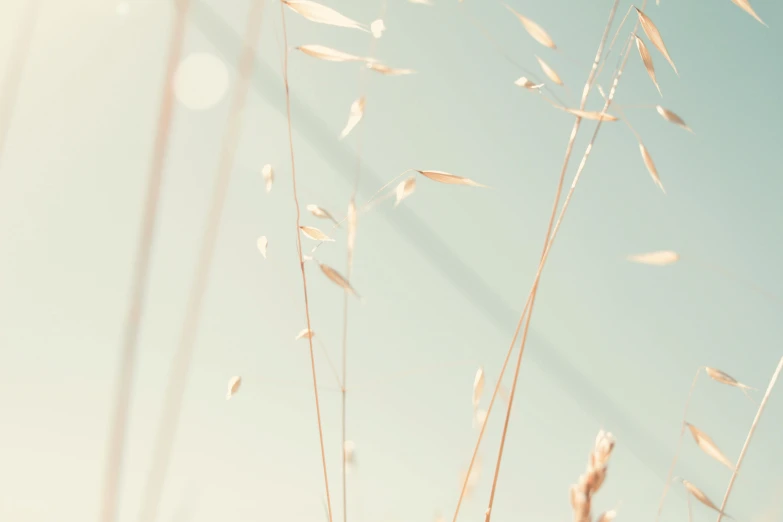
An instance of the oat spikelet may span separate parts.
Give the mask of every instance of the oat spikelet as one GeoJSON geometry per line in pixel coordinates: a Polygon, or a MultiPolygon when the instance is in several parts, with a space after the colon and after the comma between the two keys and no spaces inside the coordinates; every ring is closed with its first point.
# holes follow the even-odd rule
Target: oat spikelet
{"type": "Polygon", "coordinates": [[[416,170],[421,174],[426,177],[435,181],[446,184],[452,184],[463,185],[486,188],[485,186],[467,178],[462,177],[439,171],[428,171],[416,170]]]}
{"type": "Polygon", "coordinates": [[[660,95],[663,96],[659,85],[656,79],[654,65],[649,51],[643,41],[635,33],[634,35],[638,51],[644,66],[649,76],[653,82],[660,95]]]}
{"type": "Polygon", "coordinates": [[[370,27],[372,33],[374,38],[379,39],[382,35],[386,28],[383,19],[378,19],[373,21],[370,27]]]}
{"type": "Polygon", "coordinates": [[[738,388],[748,397],[747,391],[756,389],[743,384],[724,372],[718,369],[710,367],[705,367],[705,370],[708,376],[717,382],[738,388]]]}
{"type": "Polygon", "coordinates": [[[537,84],[525,77],[521,77],[513,83],[517,86],[522,87],[531,90],[537,90],[541,89],[544,85],[543,83],[537,84]]]}
{"type": "Polygon", "coordinates": [[[313,22],[341,27],[358,29],[366,32],[369,30],[361,24],[343,15],[335,10],[321,4],[308,0],[282,0],[284,4],[305,18],[313,22]]]}
{"type": "Polygon", "coordinates": [[[415,73],[415,71],[411,69],[395,68],[390,67],[376,62],[371,62],[367,64],[367,67],[381,74],[389,76],[409,75],[415,73]]]}
{"type": "Polygon", "coordinates": [[[657,170],[651,156],[645,146],[640,142],[639,145],[642,158],[647,169],[656,185],[661,189],[664,194],[666,193],[658,174],[657,170]]]}
{"type": "Polygon", "coordinates": [[[649,17],[637,8],[635,8],[637,12],[639,20],[645,33],[653,45],[663,54],[674,70],[677,75],[678,73],[677,69],[670,56],[659,31],[655,25],[649,17]]]}
{"type": "Polygon", "coordinates": [[[262,176],[265,182],[265,189],[268,194],[271,191],[274,180],[274,170],[270,164],[265,164],[262,169],[262,176]]]}
{"type": "Polygon", "coordinates": [[[315,334],[316,333],[311,330],[306,328],[299,332],[295,338],[295,340],[307,339],[311,339],[315,334]]]}
{"type": "Polygon", "coordinates": [[[301,233],[310,239],[317,241],[328,242],[333,242],[334,240],[317,228],[313,227],[305,226],[300,226],[301,233]]]}
{"type": "Polygon", "coordinates": [[[733,471],[734,469],[734,465],[719,449],[712,439],[705,433],[700,430],[690,423],[686,423],[697,445],[708,455],[733,471]]]}
{"type": "Polygon", "coordinates": [[[334,269],[324,264],[319,265],[324,275],[334,283],[342,288],[347,292],[357,297],[359,297],[357,293],[346,279],[334,269]]]}
{"type": "Polygon", "coordinates": [[[763,25],[768,27],[766,23],[758,16],[751,6],[749,0],[732,0],[733,3],[738,6],[753,17],[759,22],[763,25]]]}
{"type": "Polygon", "coordinates": [[[598,121],[598,120],[606,122],[617,121],[618,118],[610,114],[597,111],[584,111],[584,110],[560,107],[564,111],[576,116],[586,119],[594,120],[598,121]]]}
{"type": "Polygon", "coordinates": [[[485,381],[483,368],[479,368],[476,374],[474,379],[472,401],[474,408],[478,407],[483,390],[485,381]]]}
{"type": "Polygon", "coordinates": [[[350,108],[349,117],[346,124],[339,137],[340,140],[344,139],[362,119],[364,113],[366,102],[365,97],[361,97],[353,102],[350,108]]]}
{"type": "Polygon", "coordinates": [[[226,396],[226,400],[229,400],[236,394],[240,387],[241,383],[241,376],[234,376],[229,380],[227,390],[226,396]]]}
{"type": "Polygon", "coordinates": [[[262,236],[258,238],[257,243],[257,247],[264,258],[266,259],[267,255],[268,240],[267,240],[266,236],[262,236]]]}
{"type": "Polygon", "coordinates": [[[396,188],[395,194],[396,198],[395,203],[395,207],[399,205],[399,203],[409,196],[414,192],[416,183],[416,178],[412,176],[401,182],[396,188]]]}
{"type": "MultiPolygon", "coordinates": [[[[720,508],[716,506],[706,494],[692,483],[684,479],[681,479],[683,484],[690,494],[700,502],[706,506],[720,513],[720,508]]],[[[724,512],[722,515],[728,518],[732,518],[724,512]]]]}
{"type": "Polygon", "coordinates": [[[533,21],[523,16],[506,4],[504,4],[506,8],[514,14],[520,21],[527,32],[539,43],[551,49],[557,49],[557,47],[552,39],[549,35],[543,28],[533,21]]]}
{"type": "Polygon", "coordinates": [[[541,68],[546,75],[550,80],[558,85],[563,86],[564,84],[562,80],[555,70],[550,67],[547,63],[543,61],[540,57],[536,56],[537,61],[538,61],[541,68]]]}
{"type": "Polygon", "coordinates": [[[683,120],[675,113],[657,104],[656,108],[657,112],[666,120],[679,126],[692,133],[694,133],[683,120]]]}
{"type": "Polygon", "coordinates": [[[309,204],[306,208],[314,216],[321,219],[327,219],[333,222],[337,228],[339,226],[339,222],[325,209],[317,205],[313,204],[309,204]]]}
{"type": "Polygon", "coordinates": [[[657,251],[653,252],[628,256],[628,261],[644,264],[662,266],[672,264],[678,261],[680,257],[679,254],[673,251],[657,251]]]}
{"type": "Polygon", "coordinates": [[[614,448],[615,440],[611,433],[601,430],[597,435],[594,447],[589,456],[586,472],[580,477],[578,482],[570,488],[570,499],[573,511],[574,522],[592,522],[591,508],[592,504],[592,498],[600,488],[606,478],[608,461],[614,448]]]}

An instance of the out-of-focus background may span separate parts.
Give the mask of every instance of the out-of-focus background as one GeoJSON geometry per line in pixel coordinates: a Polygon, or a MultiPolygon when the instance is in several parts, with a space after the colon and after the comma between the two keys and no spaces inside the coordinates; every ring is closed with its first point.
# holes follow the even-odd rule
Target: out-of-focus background
{"type": "MultiPolygon", "coordinates": [[[[348,346],[348,438],[356,444],[356,465],[348,478],[349,519],[358,522],[424,522],[452,514],[477,433],[472,424],[471,389],[476,368],[483,365],[491,391],[534,275],[572,118],[513,82],[522,75],[475,26],[484,26],[507,55],[539,75],[536,54],[558,71],[566,85],[547,91],[576,106],[612,2],[511,0],[511,7],[545,27],[561,51],[539,46],[500,2],[436,0],[432,6],[389,0],[375,56],[390,66],[415,69],[416,75],[391,77],[369,72],[360,94],[360,63],[328,63],[291,51],[290,74],[297,174],[301,204],[316,204],[344,217],[361,149],[360,202],[406,168],[442,170],[491,186],[487,189],[442,185],[420,178],[415,193],[396,208],[389,199],[360,218],[352,283],[365,300],[350,303],[348,346]],[[352,102],[366,93],[366,117],[344,141],[338,140],[352,102]]],[[[763,392],[782,352],[781,341],[781,254],[780,99],[783,5],[760,0],[753,4],[768,29],[727,0],[663,3],[648,7],[680,72],[679,78],[652,46],[662,101],[634,52],[621,82],[617,101],[655,159],[667,196],[651,182],[632,132],[621,122],[604,125],[543,276],[518,389],[493,514],[494,520],[568,518],[568,488],[582,472],[595,435],[602,426],[618,438],[606,484],[594,504],[596,511],[617,507],[619,520],[652,520],[677,443],[683,407],[696,368],[714,366],[763,392]],[[626,255],[675,249],[683,259],[666,268],[627,263],[626,255]],[[683,117],[695,134],[665,122],[651,106],[659,103],[683,117]]],[[[15,522],[97,521],[112,402],[174,7],[165,0],[41,0],[0,160],[0,519],[15,522]]],[[[305,325],[281,69],[282,36],[279,4],[267,0],[242,129],[159,520],[186,522],[271,520],[324,521],[323,488],[307,342],[293,339],[305,325]],[[275,186],[266,194],[260,168],[268,163],[276,170],[275,186]],[[226,382],[241,374],[243,385],[231,402],[225,399],[226,382]],[[255,247],[261,234],[270,240],[266,260],[255,247]]],[[[192,0],[182,58],[198,53],[182,77],[167,159],[140,341],[119,512],[121,522],[136,521],[171,362],[181,330],[231,101],[250,0],[192,0]]],[[[742,522],[781,521],[783,402],[780,389],[771,397],[726,511],[742,522]]],[[[694,395],[688,419],[709,434],[732,461],[737,457],[757,407],[738,391],[703,378],[694,395]]],[[[313,329],[335,364],[340,358],[343,294],[312,265],[307,268],[313,329]]],[[[340,517],[340,392],[321,348],[316,347],[317,368],[335,518],[340,517]]],[[[316,43],[366,57],[372,38],[368,33],[315,24],[287,10],[289,47],[316,43]]],[[[720,502],[730,474],[686,437],[676,472],[720,502]]],[[[2,0],[0,9],[0,82],[6,82],[33,0],[2,0]]],[[[490,416],[478,483],[459,520],[483,518],[502,424],[502,407],[490,416]]],[[[380,0],[334,0],[328,5],[367,24],[382,12],[380,0]]],[[[345,227],[317,251],[319,259],[341,270],[345,264],[345,227]]],[[[665,522],[686,519],[685,491],[675,483],[662,516],[665,522]]],[[[596,122],[585,122],[568,175],[572,176],[596,122]]],[[[696,503],[694,520],[707,520],[716,514],[696,503]]],[[[617,47],[598,83],[605,86],[616,61],[617,47]]],[[[305,212],[302,224],[332,229],[305,212]]],[[[600,97],[593,92],[588,107],[600,110],[600,97]]]]}

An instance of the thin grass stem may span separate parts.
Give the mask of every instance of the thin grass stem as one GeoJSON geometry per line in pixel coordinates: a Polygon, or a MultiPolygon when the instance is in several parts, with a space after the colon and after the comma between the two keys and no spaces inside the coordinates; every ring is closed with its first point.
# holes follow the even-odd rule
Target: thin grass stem
{"type": "MultiPolygon", "coordinates": [[[[515,332],[504,360],[489,403],[485,419],[481,426],[479,433],[463,483],[453,518],[453,522],[457,520],[460,508],[466,492],[471,471],[475,463],[485,430],[508,363],[527,312],[533,300],[537,283],[529,294],[516,328],[515,332]]],[[[546,233],[544,251],[541,262],[544,263],[544,256],[547,252],[552,225],[556,214],[564,182],[566,172],[577,134],[581,124],[582,118],[576,117],[568,143],[559,179],[546,233]]],[[[595,80],[599,60],[616,12],[620,0],[615,0],[602,38],[583,93],[583,97],[580,103],[580,109],[584,108],[591,85],[595,80]]],[[[489,522],[494,494],[497,484],[497,474],[501,458],[504,441],[502,441],[500,453],[493,480],[493,487],[490,496],[490,504],[486,512],[485,519],[489,522]]],[[[507,417],[511,408],[513,397],[513,389],[508,402],[507,417]]],[[[540,277],[540,263],[537,278],[540,277]]]]}
{"type": "MultiPolygon", "coordinates": [[[[531,310],[542,271],[572,197],[573,193],[582,173],[601,127],[603,120],[599,120],[583,156],[556,223],[552,231],[539,264],[533,287],[528,299],[531,304],[531,310]]],[[[496,487],[497,475],[499,470],[510,411],[513,405],[513,400],[519,368],[521,364],[530,317],[528,310],[528,317],[521,344],[514,380],[509,399],[509,403],[506,415],[506,422],[501,440],[501,444],[493,482],[493,489],[490,494],[490,504],[496,487]]],[[[610,93],[601,114],[605,114],[611,104],[629,55],[630,45],[629,43],[621,57],[621,62],[616,71],[610,93]]],[[[490,521],[491,511],[491,504],[486,513],[486,522],[490,521]]],[[[590,88],[589,80],[584,92],[589,93],[590,88]]],[[[596,61],[600,58],[600,48],[596,61]]],[[[616,2],[612,10],[616,10],[616,2]]],[[[604,34],[606,38],[608,28],[604,34]]],[[[594,64],[593,72],[596,68],[596,64],[594,64]]],[[[572,141],[575,133],[572,133],[572,141]]]]}
{"type": "Polygon", "coordinates": [[[723,516],[724,516],[727,503],[740,468],[748,449],[750,442],[758,424],[762,414],[780,373],[783,368],[783,358],[781,358],[777,367],[770,381],[764,396],[760,404],[739,456],[731,477],[725,494],[721,504],[717,522],[721,522],[723,516]]]}
{"type": "MultiPolygon", "coordinates": [[[[288,72],[289,58],[289,52],[284,4],[280,1],[280,8],[283,42],[283,77],[285,92],[287,122],[292,178],[293,193],[296,215],[296,228],[297,250],[302,279],[304,303],[307,329],[312,331],[311,324],[306,274],[304,262],[300,229],[301,211],[298,197],[293,139],[293,128],[291,113],[291,102],[288,72]]],[[[311,369],[316,411],[317,423],[319,438],[327,508],[329,522],[333,522],[331,499],[329,485],[322,425],[313,345],[312,336],[308,336],[308,341],[310,353],[311,369]]]]}

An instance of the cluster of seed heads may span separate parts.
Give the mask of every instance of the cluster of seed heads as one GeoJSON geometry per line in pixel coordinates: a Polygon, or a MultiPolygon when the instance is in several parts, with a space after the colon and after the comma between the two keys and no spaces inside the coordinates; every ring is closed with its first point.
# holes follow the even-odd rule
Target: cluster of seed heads
{"type": "MultiPolygon", "coordinates": [[[[601,430],[597,435],[594,447],[589,456],[586,472],[580,477],[577,483],[570,488],[570,499],[574,515],[574,522],[592,522],[591,508],[593,495],[598,491],[606,478],[608,461],[615,444],[615,440],[612,434],[601,430]]],[[[601,515],[598,522],[610,522],[614,517],[614,512],[610,511],[601,515]]]]}

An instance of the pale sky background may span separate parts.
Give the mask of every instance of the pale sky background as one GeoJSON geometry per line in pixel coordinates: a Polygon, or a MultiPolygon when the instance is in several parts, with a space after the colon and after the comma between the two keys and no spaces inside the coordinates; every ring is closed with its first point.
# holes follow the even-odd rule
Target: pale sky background
{"type": "MultiPolygon", "coordinates": [[[[780,150],[783,4],[766,0],[753,2],[767,29],[728,1],[663,2],[647,10],[662,32],[680,76],[652,49],[665,106],[681,115],[696,132],[690,135],[639,105],[660,103],[637,55],[630,58],[617,99],[652,154],[668,194],[664,196],[646,173],[634,136],[621,122],[604,125],[543,277],[503,461],[493,520],[568,520],[568,488],[582,472],[596,433],[603,426],[618,437],[608,481],[595,501],[596,512],[619,506],[619,520],[652,520],[676,443],[684,403],[696,367],[712,365],[763,391],[782,353],[780,301],[764,297],[752,285],[783,296],[780,150]],[[669,268],[629,264],[625,255],[661,249],[676,249],[684,259],[669,268]],[[737,281],[708,268],[710,263],[748,282],[737,281]]],[[[554,92],[576,105],[612,1],[510,0],[510,5],[546,28],[563,51],[556,53],[535,43],[500,2],[437,0],[432,7],[390,0],[376,54],[385,64],[417,70],[411,77],[368,76],[366,117],[343,143],[337,140],[359,88],[360,64],[323,62],[292,51],[290,58],[295,147],[301,204],[317,203],[342,218],[352,189],[358,139],[362,141],[361,201],[406,168],[444,170],[487,184],[492,189],[446,186],[419,178],[416,192],[396,209],[388,200],[360,220],[353,283],[366,302],[350,302],[348,432],[356,447],[358,466],[349,478],[349,519],[353,522],[431,522],[438,512],[450,519],[475,439],[470,398],[475,370],[483,364],[491,390],[534,275],[559,169],[573,118],[512,83],[521,75],[466,19],[467,15],[489,28],[509,57],[538,73],[536,54],[558,70],[568,87],[554,92]]],[[[17,522],[81,522],[97,520],[109,419],[173,8],[167,0],[130,0],[125,15],[114,0],[43,0],[0,171],[0,519],[17,522]]],[[[212,270],[160,522],[324,521],[323,489],[307,343],[293,339],[304,323],[280,63],[280,12],[277,2],[267,0],[256,68],[212,270]],[[267,162],[276,168],[276,184],[265,194],[260,168],[267,162]],[[226,382],[238,373],[244,381],[236,398],[225,401],[226,382]],[[260,234],[269,237],[268,260],[255,249],[260,234]]],[[[120,522],[136,522],[170,364],[180,333],[226,122],[249,0],[193,0],[184,52],[214,53],[228,66],[229,90],[216,106],[199,112],[176,105],[141,336],[120,511],[120,522]]],[[[783,388],[771,398],[726,511],[741,522],[778,522],[783,515],[783,388]]],[[[702,379],[688,417],[735,460],[756,410],[739,391],[702,379]]],[[[313,327],[336,363],[339,358],[343,294],[311,265],[308,269],[313,327]]],[[[322,351],[316,351],[335,520],[341,515],[339,393],[322,351]]],[[[317,43],[366,56],[371,36],[355,30],[316,25],[287,11],[290,46],[317,43]]],[[[731,473],[686,439],[677,475],[690,479],[719,503],[731,473]]],[[[482,520],[503,418],[499,408],[493,412],[482,453],[482,477],[459,520],[482,520]]],[[[5,71],[29,0],[1,0],[0,5],[0,71],[5,71]]],[[[382,10],[379,0],[334,0],[327,4],[367,24],[382,10]]],[[[345,262],[345,231],[336,232],[337,242],[319,248],[319,259],[342,270],[345,262]]],[[[686,520],[685,496],[675,484],[664,512],[664,522],[686,520]]],[[[584,124],[569,173],[572,177],[595,123],[584,124]]],[[[715,513],[695,504],[694,520],[709,521],[715,513]]],[[[303,223],[329,230],[328,223],[303,214],[303,223]]],[[[604,86],[616,60],[614,54],[601,81],[604,86]]]]}

